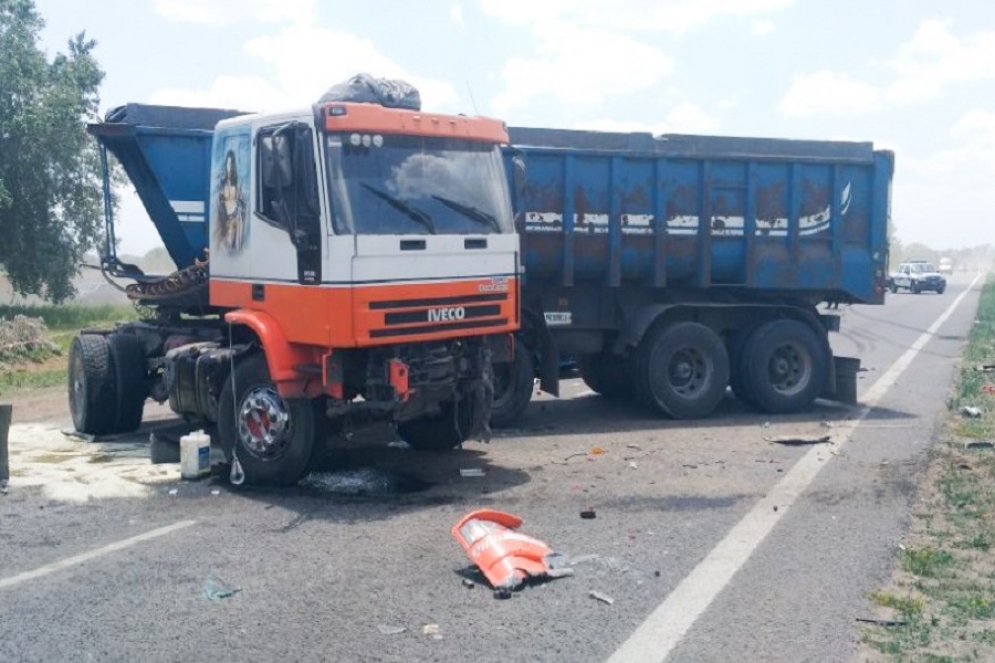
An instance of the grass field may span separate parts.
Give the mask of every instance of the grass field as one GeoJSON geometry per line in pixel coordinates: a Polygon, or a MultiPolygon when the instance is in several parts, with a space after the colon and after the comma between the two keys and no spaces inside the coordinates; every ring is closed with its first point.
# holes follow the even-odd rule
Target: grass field
{"type": "Polygon", "coordinates": [[[11,319],[17,315],[43,319],[47,330],[44,335],[54,344],[54,351],[41,351],[4,362],[0,357],[0,395],[7,395],[25,390],[58,386],[66,383],[66,377],[69,347],[75,334],[81,329],[93,327],[111,327],[117,322],[137,319],[137,314],[133,308],[126,306],[85,306],[77,305],[55,306],[14,306],[0,305],[0,319],[11,319]]]}
{"type": "Polygon", "coordinates": [[[934,663],[983,662],[995,661],[995,565],[992,553],[995,546],[995,449],[988,444],[995,439],[995,371],[983,368],[995,363],[995,281],[990,278],[984,289],[949,407],[949,417],[934,447],[930,468],[921,486],[908,537],[898,551],[896,567],[889,585],[868,596],[882,617],[897,623],[890,627],[865,627],[860,660],[874,663],[888,661],[934,663]],[[960,413],[964,406],[979,407],[982,416],[975,418],[960,413]]]}

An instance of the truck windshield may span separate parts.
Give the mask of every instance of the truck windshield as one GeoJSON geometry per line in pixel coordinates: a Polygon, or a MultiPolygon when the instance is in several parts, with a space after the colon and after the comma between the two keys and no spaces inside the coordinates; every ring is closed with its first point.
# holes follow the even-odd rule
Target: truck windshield
{"type": "Polygon", "coordinates": [[[358,134],[329,134],[326,139],[327,169],[335,231],[340,234],[478,234],[509,233],[514,231],[509,194],[499,147],[495,144],[459,139],[410,136],[358,134]]]}
{"type": "Polygon", "coordinates": [[[928,263],[912,263],[911,267],[911,271],[915,273],[930,273],[935,271],[932,264],[928,263]]]}

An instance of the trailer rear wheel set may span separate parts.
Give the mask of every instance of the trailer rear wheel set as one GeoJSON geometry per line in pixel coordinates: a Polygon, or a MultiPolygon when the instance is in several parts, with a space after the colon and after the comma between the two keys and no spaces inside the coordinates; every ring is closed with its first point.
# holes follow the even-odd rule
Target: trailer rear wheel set
{"type": "Polygon", "coordinates": [[[141,342],[137,337],[126,334],[111,334],[107,336],[95,334],[83,334],[75,337],[70,347],[68,385],[70,410],[76,430],[91,435],[104,435],[131,432],[140,426],[147,392],[145,358],[141,342]]]}

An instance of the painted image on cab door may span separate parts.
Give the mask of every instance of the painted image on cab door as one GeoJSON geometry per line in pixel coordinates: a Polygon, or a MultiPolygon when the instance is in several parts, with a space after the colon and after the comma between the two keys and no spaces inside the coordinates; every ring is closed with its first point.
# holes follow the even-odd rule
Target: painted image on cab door
{"type": "Polygon", "coordinates": [[[213,242],[214,249],[233,254],[240,253],[248,241],[249,233],[247,207],[245,188],[249,178],[249,135],[240,132],[227,135],[221,135],[215,144],[212,162],[212,171],[216,174],[212,183],[211,199],[213,242]]]}

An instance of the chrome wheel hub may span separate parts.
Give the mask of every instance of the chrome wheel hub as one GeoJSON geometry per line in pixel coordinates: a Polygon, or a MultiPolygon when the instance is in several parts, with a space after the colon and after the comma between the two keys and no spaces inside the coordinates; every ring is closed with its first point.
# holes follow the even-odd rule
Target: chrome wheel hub
{"type": "Polygon", "coordinates": [[[289,433],[290,419],[285,403],[272,386],[261,386],[252,389],[244,396],[238,415],[238,433],[241,443],[250,453],[264,460],[273,459],[282,454],[289,433]]]}

